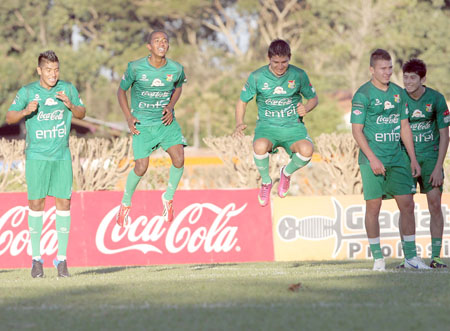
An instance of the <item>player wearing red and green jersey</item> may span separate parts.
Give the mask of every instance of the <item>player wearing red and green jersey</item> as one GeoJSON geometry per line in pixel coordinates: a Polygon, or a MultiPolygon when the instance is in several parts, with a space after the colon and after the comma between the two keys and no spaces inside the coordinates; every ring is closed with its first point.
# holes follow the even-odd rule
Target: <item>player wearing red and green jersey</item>
{"type": "Polygon", "coordinates": [[[85,115],[85,108],[79,96],[77,89],[70,83],[59,80],[59,59],[53,51],[47,51],[39,55],[37,71],[40,77],[39,81],[26,85],[20,89],[7,113],[7,123],[12,124],[25,119],[26,132],[26,177],[29,207],[28,221],[31,241],[33,262],[31,273],[32,277],[44,277],[43,264],[40,252],[40,239],[42,231],[45,200],[46,196],[54,196],[56,205],[56,218],[55,222],[58,240],[58,249],[57,258],[54,263],[58,270],[58,276],[63,277],[69,276],[67,268],[66,255],[70,226],[70,203],[73,179],[71,154],[69,148],[69,136],[72,116],[81,120],[85,115]]]}
{"type": "Polygon", "coordinates": [[[440,258],[444,225],[443,216],[441,208],[442,185],[444,180],[443,163],[445,159],[449,143],[449,135],[450,113],[444,96],[438,92],[424,85],[426,78],[426,66],[424,62],[418,59],[412,59],[403,65],[403,80],[405,87],[405,108],[408,114],[414,141],[415,153],[421,169],[421,176],[415,179],[415,185],[420,184],[420,192],[426,194],[430,216],[430,227],[432,246],[431,256],[432,260],[430,264],[431,268],[442,268],[447,267],[440,258]]]}
{"type": "Polygon", "coordinates": [[[401,112],[402,89],[389,81],[392,74],[392,61],[388,52],[378,48],[371,54],[370,63],[371,80],[359,88],[353,97],[351,119],[353,135],[360,148],[359,162],[363,184],[364,198],[366,202],[365,224],[370,246],[374,259],[374,265],[373,270],[385,271],[385,264],[380,245],[380,230],[378,218],[383,197],[387,194],[394,197],[399,208],[402,220],[401,224],[405,242],[404,250],[406,259],[405,265],[409,268],[430,269],[417,257],[415,241],[414,203],[412,195],[413,183],[411,168],[414,176],[420,176],[420,168],[415,157],[411,131],[406,114],[401,112]],[[400,139],[404,144],[411,158],[410,168],[402,157],[400,139]]]}
{"type": "Polygon", "coordinates": [[[272,186],[272,181],[269,175],[269,153],[273,151],[278,147],[283,147],[291,157],[290,163],[280,169],[280,182],[278,188],[278,194],[282,199],[286,196],[289,188],[291,175],[296,171],[309,163],[313,152],[313,144],[303,123],[303,117],[318,105],[318,99],[305,71],[289,63],[291,55],[289,44],[282,40],[275,40],[270,44],[268,52],[269,64],[251,73],[241,92],[236,108],[236,125],[234,136],[242,137],[245,128],[244,119],[247,103],[255,97],[258,109],[258,117],[253,144],[254,154],[254,160],[262,179],[262,183],[258,199],[261,206],[266,206],[270,199],[270,193],[272,186]],[[302,98],[308,99],[306,103],[302,104],[302,98]]]}
{"type": "Polygon", "coordinates": [[[154,31],[149,35],[147,47],[150,52],[150,56],[129,63],[117,92],[119,104],[124,114],[133,137],[133,150],[135,162],[135,166],[128,176],[122,202],[116,218],[118,224],[123,227],[127,222],[131,206],[131,200],[138,184],[148,167],[150,154],[159,147],[163,148],[170,156],[172,163],[170,170],[167,191],[162,195],[163,209],[163,216],[166,221],[171,222],[173,218],[173,197],[184,170],[184,148],[186,141],[181,132],[181,128],[174,117],[174,107],[182,92],[182,86],[186,81],[183,67],[178,63],[165,57],[169,47],[169,40],[167,34],[162,31],[154,31]],[[131,86],[131,109],[128,103],[126,92],[131,86]]]}

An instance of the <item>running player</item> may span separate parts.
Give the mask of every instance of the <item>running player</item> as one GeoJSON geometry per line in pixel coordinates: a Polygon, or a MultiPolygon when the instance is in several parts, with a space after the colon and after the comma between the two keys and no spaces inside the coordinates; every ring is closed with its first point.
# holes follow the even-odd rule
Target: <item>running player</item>
{"type": "Polygon", "coordinates": [[[318,97],[305,71],[289,63],[291,56],[290,46],[286,41],[277,39],[270,44],[268,51],[268,64],[251,73],[241,92],[240,98],[236,106],[236,126],[233,136],[238,137],[243,137],[246,126],[244,119],[247,103],[255,97],[258,109],[258,117],[253,144],[254,160],[262,179],[262,183],[258,197],[260,205],[265,206],[269,203],[272,186],[272,180],[269,175],[269,153],[273,153],[278,147],[283,147],[291,158],[290,162],[280,169],[280,182],[278,188],[278,194],[282,199],[286,196],[289,188],[291,175],[299,169],[307,165],[310,161],[314,150],[312,140],[308,135],[302,118],[315,108],[318,103],[318,97]],[[302,96],[308,100],[302,105],[302,96]]]}
{"type": "Polygon", "coordinates": [[[70,207],[73,179],[71,154],[69,148],[69,137],[72,116],[79,119],[84,117],[86,111],[76,88],[70,83],[59,79],[59,59],[53,51],[47,51],[39,55],[37,71],[40,77],[39,81],[28,84],[19,90],[7,113],[6,120],[10,125],[25,119],[26,131],[26,177],[29,212],[28,221],[32,251],[32,267],[31,274],[33,278],[44,276],[43,263],[40,251],[40,240],[42,232],[45,200],[46,196],[54,196],[56,205],[56,218],[55,223],[57,232],[58,244],[57,257],[54,261],[59,277],[69,277],[67,266],[66,253],[71,222],[70,207]]]}
{"type": "Polygon", "coordinates": [[[430,268],[446,268],[447,266],[440,258],[444,225],[441,203],[444,177],[443,166],[449,143],[449,135],[450,113],[444,96],[438,92],[424,85],[426,78],[427,69],[425,63],[418,59],[412,59],[403,65],[403,80],[406,92],[405,103],[409,119],[414,141],[415,154],[421,169],[421,176],[414,179],[415,184],[419,183],[421,193],[426,194],[430,216],[430,226],[432,249],[430,268]]]}
{"type": "Polygon", "coordinates": [[[365,224],[371,251],[374,258],[373,270],[380,271],[385,271],[385,261],[382,254],[380,243],[380,230],[378,218],[383,198],[387,196],[393,196],[398,206],[402,220],[402,231],[405,241],[404,250],[406,268],[423,269],[431,269],[417,256],[415,240],[415,229],[413,193],[415,193],[413,178],[420,176],[420,169],[415,156],[411,130],[406,112],[402,110],[403,89],[390,81],[393,69],[391,57],[387,51],[378,48],[371,54],[370,63],[371,80],[360,87],[353,97],[351,119],[353,136],[360,147],[359,162],[363,186],[364,197],[366,201],[365,224]],[[409,166],[403,156],[400,143],[401,138],[411,158],[411,166],[409,166]]]}
{"type": "Polygon", "coordinates": [[[183,67],[178,63],[165,57],[169,47],[169,37],[164,31],[153,31],[149,36],[147,45],[150,55],[129,63],[117,92],[119,104],[124,114],[130,130],[133,135],[133,150],[135,162],[135,166],[128,176],[122,201],[116,220],[118,225],[123,226],[127,223],[128,217],[131,207],[131,200],[138,184],[148,167],[150,154],[159,147],[163,148],[170,156],[172,163],[169,174],[169,181],[167,189],[162,197],[164,219],[170,223],[173,219],[173,197],[184,170],[184,148],[186,141],[181,132],[181,128],[174,117],[174,107],[182,92],[182,86],[186,81],[183,67]],[[126,92],[131,86],[131,110],[128,103],[126,92]]]}

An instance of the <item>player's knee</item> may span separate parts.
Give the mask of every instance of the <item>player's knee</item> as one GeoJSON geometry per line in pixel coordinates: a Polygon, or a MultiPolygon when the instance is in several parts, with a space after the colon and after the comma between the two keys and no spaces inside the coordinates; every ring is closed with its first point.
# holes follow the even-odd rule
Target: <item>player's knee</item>
{"type": "Polygon", "coordinates": [[[143,176],[145,173],[148,167],[148,163],[138,162],[136,161],[134,169],[135,174],[138,176],[143,176]]]}

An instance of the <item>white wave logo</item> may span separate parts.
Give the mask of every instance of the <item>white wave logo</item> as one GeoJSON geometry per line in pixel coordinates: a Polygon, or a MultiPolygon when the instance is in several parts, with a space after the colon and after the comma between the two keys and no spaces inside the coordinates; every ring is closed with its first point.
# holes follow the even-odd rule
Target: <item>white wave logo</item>
{"type": "Polygon", "coordinates": [[[130,225],[124,229],[115,225],[115,217],[120,206],[115,207],[107,213],[99,225],[96,235],[96,245],[99,251],[105,254],[115,254],[127,251],[138,250],[145,254],[152,252],[163,254],[164,245],[168,253],[178,253],[185,249],[190,253],[194,253],[202,249],[207,253],[230,252],[233,248],[239,252],[240,247],[236,245],[238,241],[236,237],[238,227],[229,225],[230,220],[243,212],[248,205],[245,204],[237,210],[235,203],[231,203],[222,208],[210,203],[195,203],[184,208],[167,228],[162,216],[155,216],[150,219],[143,215],[138,217],[134,220],[130,220],[130,225]],[[209,228],[204,226],[194,227],[206,212],[212,212],[215,218],[209,222],[209,228]],[[108,236],[114,244],[123,244],[118,247],[108,247],[105,240],[108,236]]]}
{"type": "MultiPolygon", "coordinates": [[[[23,223],[27,224],[28,214],[28,207],[24,206],[16,206],[4,213],[0,218],[0,256],[8,252],[12,256],[17,256],[26,250],[27,255],[31,256],[31,252],[30,237],[28,227],[26,225],[26,229],[19,232],[14,230],[20,227],[23,227],[23,223]]],[[[44,221],[40,245],[41,255],[53,255],[57,250],[57,231],[49,228],[54,228],[53,224],[55,220],[55,214],[56,206],[44,213],[43,222],[44,221]]]]}

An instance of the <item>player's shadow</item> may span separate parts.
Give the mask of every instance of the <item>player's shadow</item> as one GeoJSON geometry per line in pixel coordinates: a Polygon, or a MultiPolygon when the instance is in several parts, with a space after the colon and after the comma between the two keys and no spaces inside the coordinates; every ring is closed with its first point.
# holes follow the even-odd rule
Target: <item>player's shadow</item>
{"type": "Polygon", "coordinates": [[[297,268],[309,266],[313,266],[328,265],[328,266],[335,265],[342,265],[342,266],[346,265],[350,265],[359,264],[357,263],[363,264],[368,261],[360,260],[341,260],[337,261],[335,260],[329,261],[331,260],[324,260],[326,261],[321,261],[301,262],[295,262],[287,266],[287,268],[297,268]]]}
{"type": "Polygon", "coordinates": [[[0,273],[4,273],[11,272],[14,270],[0,270],[0,273]]]}
{"type": "Polygon", "coordinates": [[[192,265],[190,268],[190,269],[197,270],[212,269],[224,267],[236,266],[238,264],[234,263],[217,263],[215,264],[202,264],[192,265]]]}
{"type": "Polygon", "coordinates": [[[122,266],[120,267],[113,267],[101,268],[97,268],[92,270],[88,270],[78,273],[75,274],[79,275],[89,275],[104,274],[108,274],[117,272],[122,271],[127,269],[142,268],[141,266],[122,266]]]}

